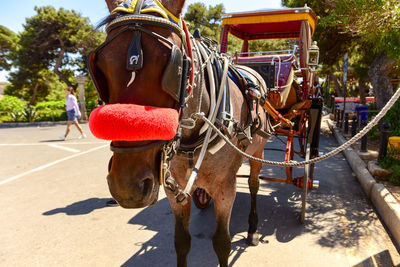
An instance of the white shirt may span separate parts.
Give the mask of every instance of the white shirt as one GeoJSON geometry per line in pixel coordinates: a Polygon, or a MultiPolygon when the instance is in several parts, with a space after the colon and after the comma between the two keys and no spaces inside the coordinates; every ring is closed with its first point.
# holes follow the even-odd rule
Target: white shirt
{"type": "Polygon", "coordinates": [[[80,115],[81,114],[79,109],[76,97],[72,94],[69,94],[66,99],[65,105],[66,103],[66,109],[67,111],[72,110],[74,110],[76,115],[80,115]]]}

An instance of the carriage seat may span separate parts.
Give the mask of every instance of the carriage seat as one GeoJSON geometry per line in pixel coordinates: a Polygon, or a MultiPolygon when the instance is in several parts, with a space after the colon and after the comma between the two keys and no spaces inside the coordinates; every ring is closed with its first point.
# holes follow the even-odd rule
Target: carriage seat
{"type": "Polygon", "coordinates": [[[254,62],[261,62],[270,63],[274,59],[275,62],[279,62],[279,57],[281,61],[281,62],[288,61],[292,56],[292,54],[280,54],[278,55],[271,55],[251,56],[246,56],[236,57],[236,63],[239,64],[254,62]]]}
{"type": "Polygon", "coordinates": [[[269,73],[262,73],[266,70],[262,67],[266,64],[270,65],[273,61],[275,65],[275,78],[274,88],[279,92],[280,96],[280,104],[277,106],[285,106],[290,92],[294,77],[294,69],[296,65],[296,58],[291,54],[282,54],[278,55],[266,55],[260,56],[242,57],[238,57],[235,59],[235,63],[241,65],[245,65],[254,69],[262,75],[265,80],[269,73]],[[275,82],[278,77],[278,83],[275,82]]]}

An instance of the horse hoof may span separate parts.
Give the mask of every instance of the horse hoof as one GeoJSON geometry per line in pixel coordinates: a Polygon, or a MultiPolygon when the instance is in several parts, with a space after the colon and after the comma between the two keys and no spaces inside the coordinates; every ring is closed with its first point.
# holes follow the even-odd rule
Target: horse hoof
{"type": "Polygon", "coordinates": [[[258,233],[256,233],[250,234],[249,232],[247,239],[246,238],[246,243],[251,246],[257,246],[259,243],[259,237],[258,233]]]}

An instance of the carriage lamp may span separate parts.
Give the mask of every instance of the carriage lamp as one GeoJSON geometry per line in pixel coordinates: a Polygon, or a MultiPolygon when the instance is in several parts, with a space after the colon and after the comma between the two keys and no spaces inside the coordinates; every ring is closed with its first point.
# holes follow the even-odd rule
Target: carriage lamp
{"type": "Polygon", "coordinates": [[[308,56],[307,61],[309,66],[316,66],[318,65],[319,57],[319,48],[316,41],[314,41],[308,52],[308,56]]]}

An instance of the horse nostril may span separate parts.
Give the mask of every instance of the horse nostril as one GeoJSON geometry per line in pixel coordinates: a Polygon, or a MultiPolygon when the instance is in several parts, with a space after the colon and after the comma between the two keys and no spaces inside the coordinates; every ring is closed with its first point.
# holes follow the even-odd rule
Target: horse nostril
{"type": "Polygon", "coordinates": [[[152,191],[153,185],[153,179],[146,177],[148,178],[144,178],[139,184],[140,191],[142,192],[142,196],[145,197],[152,191]]]}

